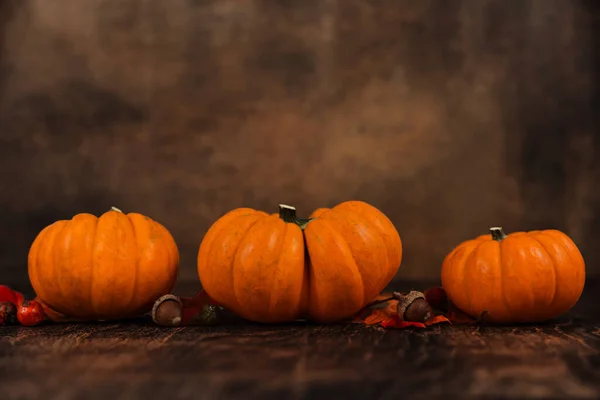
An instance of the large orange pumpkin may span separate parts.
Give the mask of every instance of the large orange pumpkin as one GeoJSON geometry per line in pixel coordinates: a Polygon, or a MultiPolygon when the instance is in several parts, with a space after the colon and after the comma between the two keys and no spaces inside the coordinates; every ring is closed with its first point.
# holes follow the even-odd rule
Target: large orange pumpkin
{"type": "Polygon", "coordinates": [[[44,228],[35,239],[30,249],[28,259],[28,270],[31,283],[39,299],[54,310],[73,318],[99,320],[137,316],[149,311],[157,298],[172,290],[176,280],[179,262],[179,252],[173,237],[164,226],[146,216],[136,213],[125,214],[114,208],[99,217],[86,213],[76,215],[70,220],[60,220],[44,228]]]}
{"type": "Polygon", "coordinates": [[[582,294],[585,280],[585,266],[583,258],[575,243],[565,234],[557,230],[548,230],[524,232],[517,232],[506,235],[500,227],[490,228],[490,233],[462,243],[446,256],[443,262],[441,274],[442,284],[449,298],[459,309],[475,318],[483,317],[487,321],[498,323],[513,323],[540,322],[554,318],[566,312],[573,307],[582,294]]]}
{"type": "Polygon", "coordinates": [[[203,239],[198,252],[198,273],[204,289],[215,301],[248,320],[267,323],[283,322],[303,318],[321,322],[330,322],[350,317],[378,295],[392,279],[401,264],[402,246],[399,234],[389,219],[375,207],[360,201],[348,201],[329,209],[322,208],[315,211],[309,219],[299,220],[293,207],[281,205],[279,214],[269,214],[249,208],[236,209],[225,214],[213,224],[203,239]]]}

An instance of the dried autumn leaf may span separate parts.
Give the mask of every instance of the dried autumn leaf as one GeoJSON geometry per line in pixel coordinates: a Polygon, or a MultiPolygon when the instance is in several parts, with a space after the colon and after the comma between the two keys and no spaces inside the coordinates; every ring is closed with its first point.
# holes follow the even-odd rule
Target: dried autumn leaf
{"type": "Polygon", "coordinates": [[[385,328],[389,328],[402,329],[412,327],[422,328],[426,328],[426,325],[424,323],[416,322],[402,321],[397,315],[391,315],[388,319],[381,322],[381,326],[385,328]]]}
{"type": "MultiPolygon", "coordinates": [[[[405,321],[401,320],[397,313],[397,307],[398,301],[394,299],[390,299],[392,293],[382,293],[374,299],[374,302],[383,301],[372,306],[368,306],[362,310],[355,316],[354,321],[368,325],[379,325],[385,328],[402,329],[410,327],[425,328],[429,326],[441,323],[451,323],[467,324],[476,322],[472,318],[468,317],[452,304],[448,301],[448,311],[444,314],[435,315],[424,323],[418,322],[405,321]]],[[[435,288],[437,294],[441,294],[441,288],[435,288]]]]}
{"type": "Polygon", "coordinates": [[[427,326],[436,324],[441,323],[451,323],[452,325],[452,321],[445,316],[443,315],[437,315],[432,318],[426,321],[425,324],[427,326]]]}

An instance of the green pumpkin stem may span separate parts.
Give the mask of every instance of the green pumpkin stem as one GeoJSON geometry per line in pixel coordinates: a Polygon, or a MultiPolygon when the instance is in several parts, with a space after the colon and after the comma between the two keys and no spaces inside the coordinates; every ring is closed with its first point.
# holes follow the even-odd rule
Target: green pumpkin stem
{"type": "Polygon", "coordinates": [[[502,228],[503,227],[491,227],[489,230],[492,236],[492,239],[500,242],[501,241],[507,237],[502,228]]]}
{"type": "Polygon", "coordinates": [[[308,219],[302,218],[298,218],[296,214],[296,209],[295,207],[283,204],[279,204],[279,217],[287,223],[295,223],[303,230],[311,220],[309,217],[308,219]]]}

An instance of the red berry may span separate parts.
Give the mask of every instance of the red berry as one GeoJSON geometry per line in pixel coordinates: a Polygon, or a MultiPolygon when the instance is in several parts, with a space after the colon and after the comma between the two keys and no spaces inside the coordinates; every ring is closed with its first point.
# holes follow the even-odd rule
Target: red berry
{"type": "Polygon", "coordinates": [[[13,291],[14,293],[15,298],[16,302],[14,303],[18,308],[24,301],[24,297],[21,293],[17,291],[13,291]]]}
{"type": "Polygon", "coordinates": [[[16,296],[14,291],[12,289],[5,285],[0,285],[0,301],[3,302],[10,302],[16,305],[18,300],[16,296]]]}
{"type": "Polygon", "coordinates": [[[6,301],[2,301],[0,304],[0,325],[11,325],[17,323],[17,308],[12,302],[6,301]]]}
{"type": "Polygon", "coordinates": [[[17,316],[18,320],[22,325],[27,326],[32,326],[37,325],[44,321],[45,317],[43,309],[40,303],[36,301],[32,300],[33,301],[26,301],[22,303],[18,310],[17,316]]]}
{"type": "Polygon", "coordinates": [[[424,292],[424,295],[427,301],[431,306],[433,308],[439,310],[446,310],[448,305],[448,299],[447,295],[445,291],[442,287],[431,287],[424,292]]]}

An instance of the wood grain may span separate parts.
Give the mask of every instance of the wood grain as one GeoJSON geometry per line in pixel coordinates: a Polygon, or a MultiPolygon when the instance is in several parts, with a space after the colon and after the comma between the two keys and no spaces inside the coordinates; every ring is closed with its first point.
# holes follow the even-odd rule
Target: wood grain
{"type": "Polygon", "coordinates": [[[252,326],[214,328],[193,327],[169,329],[137,324],[109,324],[52,326],[40,328],[3,328],[0,340],[0,381],[4,399],[66,398],[113,399],[170,398],[175,399],[217,399],[234,398],[257,399],[283,396],[295,399],[328,398],[332,393],[350,399],[391,399],[399,397],[439,398],[443,395],[470,398],[480,396],[510,398],[595,398],[600,395],[600,324],[583,324],[579,322],[565,322],[559,325],[521,328],[484,328],[449,326],[437,326],[426,331],[383,331],[355,325],[321,326],[290,325],[274,327],[252,326]]]}
{"type": "MultiPolygon", "coordinates": [[[[347,399],[450,398],[565,398],[591,399],[600,397],[600,312],[598,308],[600,281],[590,281],[578,306],[569,314],[548,324],[500,327],[436,325],[426,330],[386,330],[354,324],[321,325],[298,323],[276,325],[240,324],[216,327],[163,328],[154,326],[148,318],[110,323],[64,324],[34,327],[0,327],[0,392],[3,400],[54,399],[139,399],[152,398],[187,399],[262,399],[266,398],[329,399],[334,395],[347,399]]],[[[395,288],[400,290],[428,287],[432,282],[408,282],[395,288]]],[[[180,286],[179,293],[191,293],[197,289],[193,283],[180,286]]]]}

